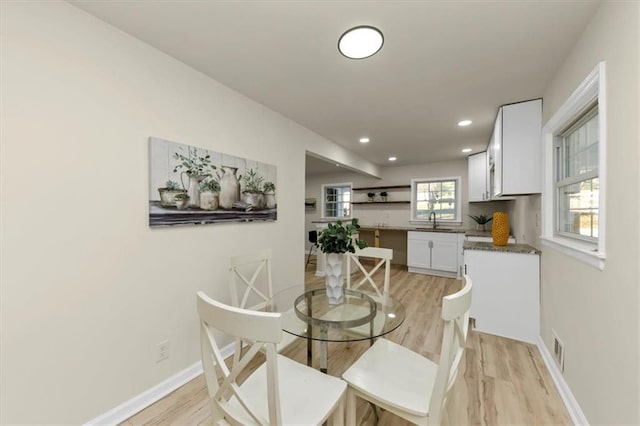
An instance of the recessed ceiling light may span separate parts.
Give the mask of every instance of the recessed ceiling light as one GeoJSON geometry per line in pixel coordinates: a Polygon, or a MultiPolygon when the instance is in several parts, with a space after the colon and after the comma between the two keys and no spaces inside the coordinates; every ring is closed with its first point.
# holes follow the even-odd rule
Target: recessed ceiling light
{"type": "Polygon", "coordinates": [[[359,141],[361,143],[366,143],[370,142],[370,139],[367,137],[362,137],[364,138],[360,138],[359,141]]]}
{"type": "Polygon", "coordinates": [[[336,164],[336,167],[340,167],[340,164],[336,164]]]}
{"type": "Polygon", "coordinates": [[[338,46],[340,53],[349,58],[354,59],[361,59],[369,57],[373,55],[379,51],[384,43],[384,39],[382,33],[376,28],[369,26],[357,26],[346,31],[339,39],[338,46]]]}
{"type": "Polygon", "coordinates": [[[458,121],[458,126],[465,127],[463,126],[468,126],[473,123],[472,122],[471,120],[463,120],[459,122],[458,121]]]}
{"type": "Polygon", "coordinates": [[[394,156],[390,157],[387,159],[390,161],[395,161],[398,159],[394,156]]]}
{"type": "Polygon", "coordinates": [[[466,153],[470,152],[473,150],[470,148],[466,148],[461,150],[463,151],[461,152],[466,153]]]}

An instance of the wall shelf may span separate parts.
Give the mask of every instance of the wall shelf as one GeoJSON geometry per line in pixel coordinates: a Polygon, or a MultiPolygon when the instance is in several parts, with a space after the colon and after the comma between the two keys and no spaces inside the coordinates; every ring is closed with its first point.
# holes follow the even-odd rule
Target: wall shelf
{"type": "Polygon", "coordinates": [[[392,186],[385,186],[363,187],[355,187],[351,189],[354,191],[377,190],[382,190],[403,189],[410,189],[412,185],[394,185],[392,186]]]}
{"type": "Polygon", "coordinates": [[[351,202],[351,204],[365,205],[368,204],[410,204],[410,201],[365,201],[363,202],[351,202]]]}

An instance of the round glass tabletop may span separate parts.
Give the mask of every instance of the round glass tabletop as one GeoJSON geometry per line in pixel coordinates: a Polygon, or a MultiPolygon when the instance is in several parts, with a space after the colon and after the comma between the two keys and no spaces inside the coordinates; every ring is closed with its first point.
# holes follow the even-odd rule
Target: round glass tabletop
{"type": "Polygon", "coordinates": [[[378,295],[374,293],[358,290],[343,289],[343,301],[337,305],[329,303],[325,287],[306,290],[300,286],[285,289],[277,293],[267,303],[266,311],[283,313],[283,330],[287,333],[312,340],[341,342],[372,339],[389,333],[399,327],[405,319],[405,310],[399,300],[392,296],[378,295]]]}

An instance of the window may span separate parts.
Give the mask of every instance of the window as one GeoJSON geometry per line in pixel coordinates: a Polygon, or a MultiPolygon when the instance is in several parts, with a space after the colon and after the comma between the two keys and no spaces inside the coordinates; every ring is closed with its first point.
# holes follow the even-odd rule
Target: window
{"type": "Polygon", "coordinates": [[[328,184],[322,185],[323,203],[323,218],[351,218],[351,205],[352,183],[343,183],[341,184],[328,184]]]}
{"type": "Polygon", "coordinates": [[[547,123],[543,130],[543,142],[545,169],[543,196],[542,243],[600,269],[604,269],[605,249],[604,208],[605,184],[604,180],[605,152],[605,118],[604,63],[600,63],[547,123]]]}
{"type": "Polygon", "coordinates": [[[598,206],[599,202],[598,153],[598,109],[597,104],[583,115],[579,120],[566,131],[556,138],[555,156],[556,164],[556,203],[557,209],[556,232],[561,235],[579,239],[590,242],[596,242],[598,237],[598,206]]]}
{"type": "Polygon", "coordinates": [[[447,177],[445,178],[434,178],[412,179],[411,218],[412,221],[430,221],[434,214],[437,222],[461,222],[460,183],[461,177],[447,177]]]}

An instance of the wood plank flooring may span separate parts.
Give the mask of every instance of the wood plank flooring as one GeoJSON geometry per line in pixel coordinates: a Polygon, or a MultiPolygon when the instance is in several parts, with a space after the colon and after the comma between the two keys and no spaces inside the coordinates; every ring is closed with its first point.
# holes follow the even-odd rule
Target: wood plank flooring
{"type": "MultiPolygon", "coordinates": [[[[567,425],[572,424],[537,348],[530,344],[478,332],[470,331],[468,343],[453,394],[447,405],[445,423],[451,425],[567,425]]],[[[458,290],[462,282],[454,279],[408,273],[405,267],[393,267],[391,279],[391,291],[405,306],[407,313],[405,323],[386,337],[411,349],[434,361],[438,361],[442,335],[440,313],[442,297],[458,290]]],[[[212,425],[203,375],[199,376],[156,403],[125,421],[121,425],[212,425]]],[[[329,374],[340,376],[368,347],[368,342],[329,343],[329,374]]],[[[375,420],[371,406],[359,400],[357,415],[358,425],[374,425],[375,420]]],[[[306,364],[306,341],[301,339],[286,350],[284,355],[306,364]]],[[[379,416],[378,425],[404,425],[409,423],[388,412],[378,410],[379,416]]],[[[323,285],[324,280],[313,275],[313,264],[307,268],[306,283],[308,287],[323,285]]]]}

